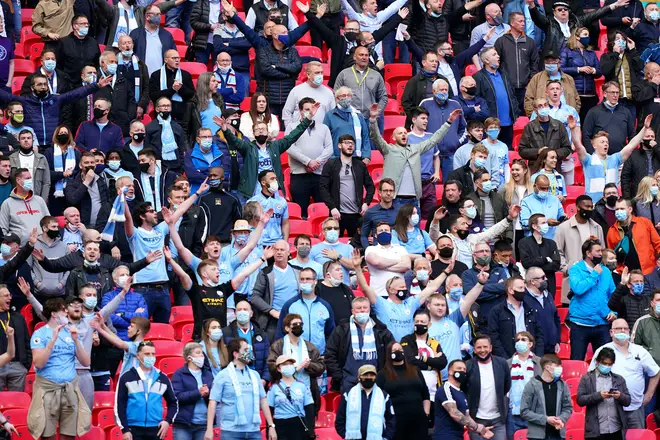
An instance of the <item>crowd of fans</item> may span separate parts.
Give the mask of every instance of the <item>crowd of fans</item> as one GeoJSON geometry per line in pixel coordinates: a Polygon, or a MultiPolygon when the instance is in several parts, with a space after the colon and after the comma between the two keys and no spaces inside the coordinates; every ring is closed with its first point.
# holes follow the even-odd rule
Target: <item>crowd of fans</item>
{"type": "Polygon", "coordinates": [[[0,409],[17,408],[0,413],[0,438],[173,440],[446,439],[582,439],[625,440],[657,426],[660,415],[660,213],[660,8],[634,0],[504,0],[312,0],[309,4],[293,0],[157,0],[5,0],[0,3],[0,309],[0,409]],[[104,423],[99,410],[108,407],[115,413],[104,423]]]}

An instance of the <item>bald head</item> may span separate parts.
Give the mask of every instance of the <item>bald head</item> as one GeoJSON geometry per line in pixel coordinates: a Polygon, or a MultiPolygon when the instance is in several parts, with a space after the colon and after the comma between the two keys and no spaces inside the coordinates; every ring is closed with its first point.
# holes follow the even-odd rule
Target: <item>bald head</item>
{"type": "Polygon", "coordinates": [[[273,246],[275,263],[281,267],[285,267],[287,263],[289,254],[289,245],[287,241],[283,240],[278,240],[273,246]]]}
{"type": "Polygon", "coordinates": [[[277,39],[281,35],[288,35],[288,29],[283,25],[274,25],[272,29],[273,43],[276,44],[276,43],[280,45],[280,46],[284,46],[284,44],[277,39]]]}
{"type": "Polygon", "coordinates": [[[180,65],[180,58],[179,54],[177,50],[169,50],[165,52],[164,61],[167,67],[171,69],[178,69],[180,65]]]}
{"type": "Polygon", "coordinates": [[[649,81],[655,76],[660,74],[660,65],[657,63],[653,62],[649,62],[644,66],[644,71],[645,79],[649,81]]]}
{"type": "Polygon", "coordinates": [[[101,234],[97,230],[91,229],[86,229],[83,233],[83,241],[84,243],[93,242],[100,243],[101,239],[101,234]]]}

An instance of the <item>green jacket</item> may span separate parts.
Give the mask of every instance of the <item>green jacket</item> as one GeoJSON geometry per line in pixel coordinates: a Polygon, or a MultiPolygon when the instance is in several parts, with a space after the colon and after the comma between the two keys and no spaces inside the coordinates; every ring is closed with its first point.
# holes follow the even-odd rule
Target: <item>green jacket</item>
{"type": "Polygon", "coordinates": [[[631,338],[632,342],[645,348],[653,358],[660,366],[660,319],[650,313],[638,319],[633,328],[631,338]]]}
{"type": "MultiPolygon", "coordinates": [[[[254,195],[258,174],[258,146],[253,142],[247,140],[239,139],[228,130],[224,130],[223,133],[230,149],[235,149],[244,157],[238,190],[245,197],[250,198],[254,195]]],[[[280,156],[290,148],[300,137],[309,126],[311,122],[309,119],[304,118],[296,128],[284,138],[267,143],[266,148],[269,153],[273,169],[276,175],[280,189],[286,197],[283,175],[280,156]]]]}

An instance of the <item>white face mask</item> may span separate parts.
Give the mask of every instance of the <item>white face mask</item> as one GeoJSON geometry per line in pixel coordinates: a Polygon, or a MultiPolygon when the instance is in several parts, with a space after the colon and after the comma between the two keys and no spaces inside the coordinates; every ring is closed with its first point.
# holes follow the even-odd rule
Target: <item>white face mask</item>
{"type": "Polygon", "coordinates": [[[65,325],[67,325],[69,321],[67,316],[57,315],[55,319],[58,326],[65,325]]]}
{"type": "Polygon", "coordinates": [[[269,191],[271,194],[275,194],[277,193],[279,189],[279,185],[277,181],[273,181],[275,182],[271,182],[268,187],[269,191]]]}
{"type": "Polygon", "coordinates": [[[194,365],[199,368],[202,368],[204,364],[204,356],[196,357],[191,356],[190,358],[194,365]]]}

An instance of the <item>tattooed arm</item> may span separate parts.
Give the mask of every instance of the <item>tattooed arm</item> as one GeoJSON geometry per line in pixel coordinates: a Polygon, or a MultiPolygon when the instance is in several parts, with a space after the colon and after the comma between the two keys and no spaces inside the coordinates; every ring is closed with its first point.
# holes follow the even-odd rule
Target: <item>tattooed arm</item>
{"type": "Polygon", "coordinates": [[[490,431],[491,427],[485,427],[484,425],[476,423],[470,416],[459,411],[455,403],[451,401],[446,401],[442,403],[443,407],[454,421],[466,427],[469,431],[474,432],[485,438],[489,438],[493,435],[490,431]]]}

